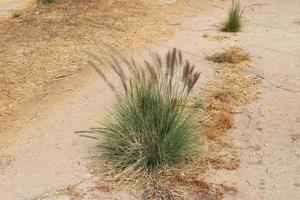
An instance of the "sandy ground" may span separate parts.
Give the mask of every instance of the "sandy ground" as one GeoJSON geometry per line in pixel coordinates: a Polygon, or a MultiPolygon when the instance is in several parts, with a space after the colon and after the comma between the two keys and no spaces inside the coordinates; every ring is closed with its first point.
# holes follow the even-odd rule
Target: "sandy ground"
{"type": "Polygon", "coordinates": [[[241,167],[234,171],[228,172],[220,171],[216,172],[216,179],[222,182],[225,180],[237,186],[239,191],[235,199],[250,199],[287,200],[300,199],[300,142],[299,138],[300,130],[300,38],[300,27],[294,23],[300,19],[300,2],[296,0],[279,1],[273,0],[266,0],[264,1],[247,1],[245,13],[245,28],[243,32],[234,37],[234,42],[240,44],[242,48],[249,52],[252,58],[252,67],[251,72],[263,78],[263,83],[257,88],[261,93],[260,98],[255,102],[238,110],[235,122],[235,127],[230,136],[235,144],[237,153],[241,160],[241,167]]]}
{"type": "MultiPolygon", "coordinates": [[[[261,94],[258,100],[238,110],[235,120],[235,127],[228,136],[228,140],[232,140],[235,147],[233,150],[238,154],[241,160],[241,167],[234,171],[211,171],[212,179],[217,182],[225,182],[235,185],[239,192],[233,196],[228,196],[228,199],[272,199],[279,200],[283,199],[292,200],[300,198],[300,143],[299,139],[300,129],[300,45],[300,25],[294,22],[300,21],[300,3],[296,0],[281,1],[277,0],[251,0],[242,2],[246,6],[245,15],[245,26],[242,33],[234,34],[219,33],[217,26],[226,15],[227,4],[222,1],[218,2],[213,10],[183,22],[178,22],[181,26],[181,30],[172,38],[166,41],[151,45],[144,50],[135,54],[142,55],[148,50],[155,50],[162,52],[175,46],[179,47],[197,66],[202,75],[200,86],[204,85],[214,77],[214,64],[207,61],[205,57],[226,48],[238,45],[250,53],[252,61],[248,73],[256,75],[262,79],[262,83],[258,88],[261,94]],[[208,34],[207,39],[201,36],[208,34]]],[[[100,79],[93,77],[88,83],[80,88],[71,99],[52,108],[46,113],[35,118],[24,128],[20,130],[14,143],[1,152],[0,196],[6,200],[15,199],[60,199],[56,191],[61,188],[79,184],[88,185],[93,181],[93,176],[87,167],[88,159],[96,142],[79,136],[74,131],[85,130],[89,127],[97,126],[97,121],[101,121],[107,112],[107,108],[113,97],[100,79]]],[[[135,199],[131,194],[122,191],[112,193],[102,193],[97,197],[85,196],[80,199],[135,199]]],[[[69,199],[62,196],[61,199],[69,199]]]]}
{"type": "MultiPolygon", "coordinates": [[[[60,0],[53,4],[32,4],[22,11],[22,15],[18,17],[9,16],[0,20],[0,101],[0,142],[8,140],[15,140],[10,136],[16,136],[17,130],[24,128],[39,112],[43,112],[54,104],[59,103],[74,93],[91,75],[87,69],[86,64],[82,50],[97,52],[103,56],[107,55],[107,49],[100,45],[104,42],[123,52],[141,49],[147,44],[156,42],[162,39],[171,37],[179,27],[174,21],[181,16],[192,16],[194,11],[200,12],[210,4],[203,0],[180,0],[175,3],[167,4],[162,1],[142,0],[128,0],[125,5],[122,0],[99,1],[95,0],[86,1],[76,0],[60,0]]],[[[8,8],[7,0],[5,4],[1,4],[1,8],[8,8]]],[[[14,6],[18,1],[10,1],[14,6]]]]}
{"type": "Polygon", "coordinates": [[[10,15],[13,11],[21,10],[31,3],[33,1],[29,0],[0,0],[0,17],[9,17],[10,15]]]}

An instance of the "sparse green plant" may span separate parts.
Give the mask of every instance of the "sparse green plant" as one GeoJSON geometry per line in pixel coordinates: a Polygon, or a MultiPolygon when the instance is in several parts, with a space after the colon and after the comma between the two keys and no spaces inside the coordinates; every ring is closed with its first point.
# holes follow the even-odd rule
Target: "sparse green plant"
{"type": "Polygon", "coordinates": [[[198,99],[198,100],[195,101],[193,107],[199,109],[199,108],[203,108],[203,102],[202,101],[198,99]]]}
{"type": "MultiPolygon", "coordinates": [[[[133,174],[137,175],[146,174],[178,163],[188,158],[193,154],[194,150],[195,125],[191,118],[191,111],[185,108],[189,96],[199,77],[200,73],[195,72],[195,66],[191,66],[188,60],[183,61],[181,51],[174,50],[168,53],[164,60],[158,54],[152,55],[152,59],[140,64],[133,59],[129,60],[120,58],[128,68],[122,68],[119,59],[113,58],[114,62],[108,65],[116,72],[122,83],[122,90],[118,90],[92,61],[90,64],[105,81],[115,94],[118,100],[113,109],[112,115],[106,121],[102,128],[92,128],[90,132],[97,134],[100,138],[101,143],[99,146],[104,157],[116,169],[126,174],[133,174]]],[[[98,58],[90,54],[96,59],[98,58]]]]}
{"type": "Polygon", "coordinates": [[[241,18],[243,13],[243,9],[242,11],[241,8],[239,0],[232,0],[232,4],[229,10],[228,17],[227,21],[223,24],[222,31],[229,32],[239,32],[241,29],[242,25],[241,18]]]}
{"type": "Polygon", "coordinates": [[[14,18],[18,18],[22,16],[22,12],[20,11],[13,11],[11,15],[13,19],[14,18]]]}
{"type": "Polygon", "coordinates": [[[37,3],[46,4],[50,3],[54,3],[56,1],[54,0],[37,0],[37,3]]]}

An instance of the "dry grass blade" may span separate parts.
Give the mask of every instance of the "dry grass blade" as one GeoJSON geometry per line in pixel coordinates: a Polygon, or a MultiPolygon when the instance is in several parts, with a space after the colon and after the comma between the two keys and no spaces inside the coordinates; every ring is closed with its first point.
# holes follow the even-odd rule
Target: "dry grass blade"
{"type": "Polygon", "coordinates": [[[192,88],[193,88],[197,80],[196,80],[195,76],[191,76],[191,74],[188,79],[188,92],[189,94],[192,88]]]}
{"type": "Polygon", "coordinates": [[[119,61],[114,57],[116,56],[112,56],[112,60],[114,61],[115,65],[115,66],[117,69],[119,73],[121,79],[125,81],[126,81],[126,76],[124,70],[122,68],[121,63],[119,63],[119,61]]]}
{"type": "Polygon", "coordinates": [[[162,67],[163,69],[162,62],[161,58],[158,53],[155,53],[151,52],[150,55],[153,61],[156,68],[156,70],[158,77],[160,77],[162,73],[162,67]]]}
{"type": "Polygon", "coordinates": [[[182,56],[182,53],[179,49],[178,54],[180,67],[183,63],[182,56]]]}
{"type": "Polygon", "coordinates": [[[109,61],[106,62],[108,62],[110,67],[113,69],[120,79],[123,87],[126,93],[128,92],[126,81],[126,76],[120,65],[120,64],[117,59],[113,56],[112,55],[112,59],[114,63],[114,64],[109,61]]]}
{"type": "Polygon", "coordinates": [[[89,61],[88,60],[89,65],[93,67],[93,68],[100,76],[107,84],[109,87],[114,93],[119,100],[119,96],[117,91],[115,87],[107,78],[104,74],[93,62],[89,61]]]}
{"type": "Polygon", "coordinates": [[[153,83],[157,83],[158,79],[158,77],[157,73],[152,65],[147,61],[145,61],[145,65],[146,65],[151,77],[153,83]]]}
{"type": "Polygon", "coordinates": [[[183,69],[183,73],[182,80],[185,82],[183,83],[187,83],[189,76],[190,68],[190,64],[187,60],[186,63],[183,69]]]}
{"type": "Polygon", "coordinates": [[[171,77],[173,77],[175,68],[175,65],[177,65],[177,59],[176,52],[176,48],[174,48],[172,54],[171,60],[171,64],[169,65],[171,65],[170,69],[171,73],[171,77]]]}
{"type": "Polygon", "coordinates": [[[169,51],[166,56],[166,75],[164,76],[168,77],[169,75],[170,70],[171,66],[171,54],[169,51]]]}

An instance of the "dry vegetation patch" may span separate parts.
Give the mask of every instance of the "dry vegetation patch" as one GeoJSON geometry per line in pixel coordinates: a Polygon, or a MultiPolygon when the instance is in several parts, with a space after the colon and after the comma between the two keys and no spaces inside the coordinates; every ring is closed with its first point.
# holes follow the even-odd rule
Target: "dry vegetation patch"
{"type": "Polygon", "coordinates": [[[235,170],[240,164],[240,160],[235,154],[230,151],[232,144],[223,138],[224,134],[233,127],[234,110],[239,106],[246,104],[257,98],[258,93],[255,90],[255,85],[261,82],[257,78],[244,72],[245,65],[235,65],[224,63],[217,66],[215,78],[208,84],[204,88],[199,94],[195,96],[195,99],[200,99],[203,103],[203,107],[198,110],[195,118],[199,123],[205,137],[207,138],[209,146],[208,154],[201,160],[195,160],[196,164],[187,164],[190,167],[188,171],[182,170],[186,177],[187,176],[197,177],[196,180],[200,180],[210,186],[210,189],[204,189],[208,187],[202,184],[200,186],[193,181],[187,182],[190,184],[188,189],[185,191],[192,191],[190,187],[194,188],[201,187],[203,195],[215,195],[215,199],[222,199],[225,192],[236,192],[235,188],[206,182],[204,172],[210,166],[215,169],[235,170]],[[226,156],[221,156],[219,152],[225,149],[228,149],[226,156]],[[199,174],[199,170],[196,166],[202,165],[202,175],[199,174]],[[194,172],[193,169],[197,169],[194,172]]]}
{"type": "Polygon", "coordinates": [[[218,157],[218,151],[227,148],[232,148],[230,142],[223,140],[223,135],[234,126],[234,112],[236,107],[247,104],[257,98],[258,94],[255,90],[255,85],[261,81],[254,76],[249,74],[247,74],[244,69],[248,66],[242,64],[236,65],[225,63],[217,65],[215,78],[205,87],[202,93],[200,93],[197,99],[202,99],[204,106],[197,114],[197,119],[201,125],[207,138],[210,142],[212,151],[213,153],[207,158],[207,162],[214,166],[214,168],[220,169],[220,168],[233,170],[239,166],[239,159],[234,155],[227,155],[227,159],[218,157]]]}
{"type": "Polygon", "coordinates": [[[233,127],[233,121],[234,111],[236,107],[247,104],[256,98],[258,94],[255,90],[255,85],[261,81],[254,76],[248,74],[244,71],[245,65],[219,64],[216,70],[216,74],[214,79],[204,88],[202,93],[196,99],[201,99],[204,103],[203,109],[200,109],[197,113],[197,119],[204,129],[207,137],[210,141],[218,143],[223,145],[220,146],[229,146],[231,145],[221,142],[220,138],[225,132],[233,127]]]}
{"type": "Polygon", "coordinates": [[[242,49],[238,47],[230,47],[230,48],[220,53],[215,53],[214,55],[207,57],[207,59],[216,63],[225,63],[238,64],[245,61],[249,61],[250,59],[248,53],[247,53],[242,49]]]}

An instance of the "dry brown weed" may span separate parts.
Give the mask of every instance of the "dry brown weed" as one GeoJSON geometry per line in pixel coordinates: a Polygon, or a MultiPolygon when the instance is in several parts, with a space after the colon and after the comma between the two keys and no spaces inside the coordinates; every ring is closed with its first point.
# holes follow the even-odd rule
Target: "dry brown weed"
{"type": "Polygon", "coordinates": [[[238,47],[231,47],[225,51],[221,53],[215,53],[214,55],[207,57],[207,59],[216,63],[225,63],[238,64],[245,61],[250,61],[249,54],[247,53],[242,49],[238,47]]]}
{"type": "Polygon", "coordinates": [[[220,169],[233,170],[237,169],[240,165],[240,160],[237,158],[231,158],[227,160],[219,158],[215,158],[209,157],[207,159],[208,163],[212,165],[213,168],[217,170],[220,169]]]}

